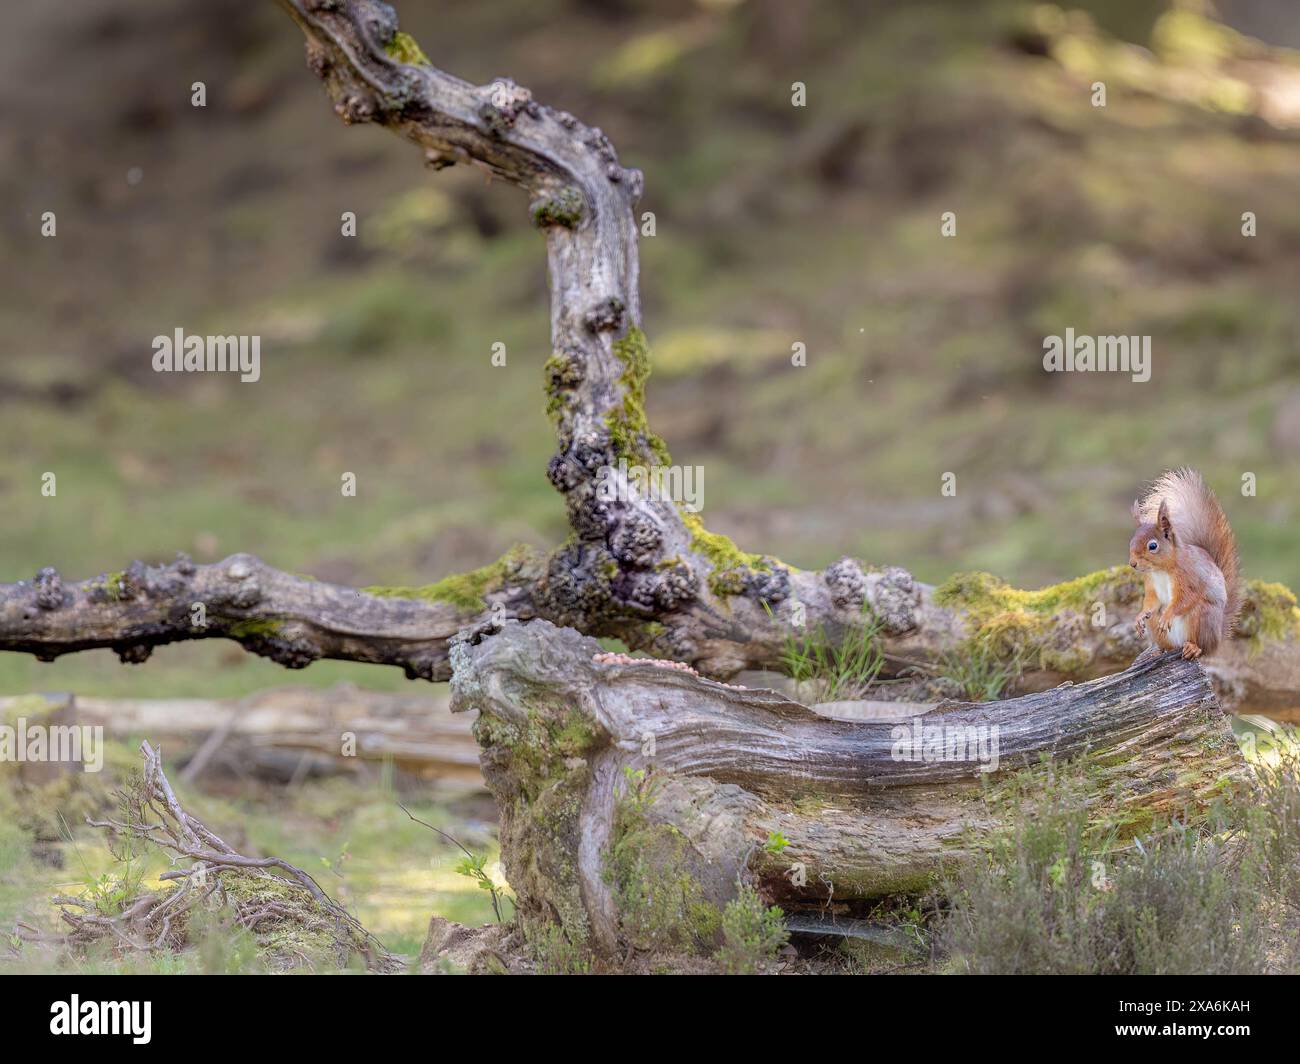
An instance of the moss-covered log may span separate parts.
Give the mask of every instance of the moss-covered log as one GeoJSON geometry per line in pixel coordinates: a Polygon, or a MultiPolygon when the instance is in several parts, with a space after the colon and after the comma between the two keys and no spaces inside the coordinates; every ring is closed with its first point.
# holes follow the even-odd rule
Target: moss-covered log
{"type": "MultiPolygon", "coordinates": [[[[143,662],[155,645],[204,638],[227,638],[293,669],[325,657],[399,666],[413,678],[444,680],[452,675],[447,648],[459,632],[508,619],[575,623],[569,610],[556,609],[551,586],[565,571],[552,556],[518,547],[488,566],[420,588],[347,588],[277,571],[249,554],[206,566],[183,558],[161,567],[134,563],[124,571],[66,583],[50,568],[33,580],[0,586],[0,650],[27,652],[45,660],[92,648],[112,648],[127,662],[143,662]]],[[[798,572],[790,579],[806,614],[803,629],[793,627],[788,607],[742,597],[732,600],[724,630],[710,613],[685,608],[677,622],[700,634],[693,653],[673,654],[677,639],[655,614],[633,619],[612,611],[583,629],[597,635],[619,635],[629,643],[724,679],[745,668],[783,669],[790,641],[816,629],[832,644],[858,631],[865,611],[881,624],[878,639],[887,657],[886,673],[974,654],[1019,662],[1021,690],[1033,690],[1118,670],[1143,649],[1132,627],[1142,590],[1129,569],[1122,567],[1034,591],[1016,590],[985,574],[962,574],[935,588],[914,581],[902,568],[873,570],[844,558],[826,570],[798,572]]],[[[1280,585],[1251,582],[1237,636],[1205,663],[1224,708],[1294,719],[1300,712],[1300,614],[1293,594],[1280,585]]]]}
{"type": "Polygon", "coordinates": [[[1085,773],[1093,818],[1125,837],[1174,817],[1195,822],[1216,798],[1250,779],[1250,772],[1200,665],[1150,653],[1117,675],[994,703],[941,703],[920,716],[902,702],[891,720],[834,720],[775,692],[723,685],[668,662],[621,663],[592,640],[535,620],[454,645],[453,709],[476,711],[483,772],[499,803],[503,862],[526,927],[559,926],[570,945],[604,955],[627,949],[706,950],[715,945],[721,915],[744,881],[790,910],[923,890],[951,863],[961,859],[999,819],[998,789],[1018,770],[1069,759],[1085,773]]]}

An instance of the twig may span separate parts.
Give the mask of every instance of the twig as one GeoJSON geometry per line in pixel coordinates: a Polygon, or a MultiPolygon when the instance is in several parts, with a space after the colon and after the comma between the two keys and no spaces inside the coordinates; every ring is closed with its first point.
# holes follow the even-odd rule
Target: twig
{"type": "MultiPolygon", "coordinates": [[[[479,859],[476,855],[450,834],[423,820],[414,816],[402,803],[398,802],[398,806],[411,820],[428,828],[456,846],[474,863],[479,859]]],[[[480,881],[486,884],[490,894],[495,917],[498,923],[504,922],[499,902],[499,890],[486,874],[479,871],[480,881]]]]}

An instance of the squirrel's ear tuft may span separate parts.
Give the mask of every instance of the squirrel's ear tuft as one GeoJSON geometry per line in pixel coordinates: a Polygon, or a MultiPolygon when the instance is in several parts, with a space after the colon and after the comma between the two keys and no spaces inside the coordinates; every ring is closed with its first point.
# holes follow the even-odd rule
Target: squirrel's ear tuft
{"type": "Polygon", "coordinates": [[[1159,508],[1157,518],[1157,524],[1160,530],[1166,539],[1172,542],[1174,539],[1174,534],[1168,508],[1167,502],[1162,499],[1159,508]]]}
{"type": "Polygon", "coordinates": [[[1135,499],[1132,505],[1131,513],[1136,525],[1140,526],[1143,523],[1142,518],[1142,509],[1140,501],[1135,499]]]}

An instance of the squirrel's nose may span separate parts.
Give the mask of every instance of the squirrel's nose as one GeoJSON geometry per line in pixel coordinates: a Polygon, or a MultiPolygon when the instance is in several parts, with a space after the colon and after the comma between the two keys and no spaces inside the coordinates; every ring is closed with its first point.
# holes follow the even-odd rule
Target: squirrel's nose
{"type": "Polygon", "coordinates": [[[1130,566],[1135,569],[1137,568],[1137,564],[1136,561],[1130,561],[1130,566]]]}

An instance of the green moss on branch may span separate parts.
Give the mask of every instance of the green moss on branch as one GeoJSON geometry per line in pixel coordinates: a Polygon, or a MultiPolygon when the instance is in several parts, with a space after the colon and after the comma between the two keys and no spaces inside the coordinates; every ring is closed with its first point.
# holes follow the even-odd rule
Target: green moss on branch
{"type": "Polygon", "coordinates": [[[105,573],[99,580],[89,584],[89,590],[92,595],[113,602],[125,601],[129,596],[126,589],[126,573],[122,571],[105,573]]]}
{"type": "Polygon", "coordinates": [[[614,342],[612,351],[625,368],[619,379],[623,392],[622,403],[605,417],[615,458],[626,458],[629,463],[646,463],[666,466],[671,464],[671,457],[664,440],[650,431],[644,410],[645,388],[650,372],[650,357],[645,335],[639,328],[631,327],[623,338],[614,342]]]}
{"type": "Polygon", "coordinates": [[[399,30],[385,46],[385,52],[392,58],[398,62],[411,65],[419,65],[432,66],[431,62],[412,36],[399,30]]]}
{"type": "Polygon", "coordinates": [[[235,622],[230,626],[229,633],[232,638],[239,640],[255,638],[272,638],[278,636],[282,631],[283,627],[282,622],[266,619],[252,619],[235,622]]]}
{"type": "Polygon", "coordinates": [[[1283,584],[1252,580],[1247,582],[1244,611],[1238,627],[1242,634],[1258,639],[1286,640],[1300,636],[1300,612],[1295,594],[1283,584]]]}
{"type": "Polygon", "coordinates": [[[934,591],[935,604],[964,612],[969,629],[969,650],[1067,675],[1082,673],[1091,661],[1091,653],[1060,620],[1072,614],[1080,624],[1090,623],[1092,612],[1099,602],[1108,608],[1137,599],[1142,587],[1130,568],[1118,566],[1036,590],[1015,589],[988,572],[957,573],[934,591]]]}
{"type": "Polygon", "coordinates": [[[519,576],[538,559],[538,552],[533,548],[521,544],[513,547],[498,560],[486,566],[464,573],[451,575],[433,584],[414,588],[375,586],[362,589],[365,593],[385,597],[407,598],[446,603],[466,612],[480,612],[486,608],[486,595],[505,586],[511,578],[519,576]]]}
{"type": "Polygon", "coordinates": [[[742,551],[727,535],[708,531],[699,515],[683,510],[681,514],[682,521],[690,533],[692,550],[710,563],[712,570],[708,578],[709,587],[714,594],[720,597],[740,595],[746,588],[746,571],[772,572],[783,563],[771,557],[742,551]]]}
{"type": "Polygon", "coordinates": [[[555,225],[571,229],[576,228],[585,213],[586,205],[581,193],[574,188],[566,187],[552,194],[544,196],[531,204],[531,215],[534,225],[541,229],[555,225]]]}

